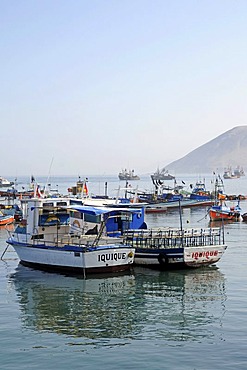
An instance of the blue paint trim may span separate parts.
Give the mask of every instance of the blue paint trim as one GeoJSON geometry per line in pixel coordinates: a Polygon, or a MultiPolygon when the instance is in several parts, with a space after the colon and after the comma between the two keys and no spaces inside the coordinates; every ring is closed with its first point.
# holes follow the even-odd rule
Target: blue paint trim
{"type": "Polygon", "coordinates": [[[149,253],[150,255],[153,254],[157,254],[164,253],[170,255],[179,254],[183,254],[184,252],[184,248],[151,248],[141,248],[137,247],[136,249],[135,247],[136,253],[149,253]]]}
{"type": "Polygon", "coordinates": [[[126,245],[118,245],[112,244],[108,245],[90,246],[83,245],[79,246],[71,245],[64,245],[63,247],[59,247],[55,245],[53,246],[49,246],[42,244],[35,245],[31,244],[27,244],[23,243],[15,242],[8,240],[7,243],[13,246],[26,247],[28,247],[34,249],[51,250],[73,252],[79,252],[84,253],[89,251],[106,250],[118,249],[119,250],[126,248],[132,249],[131,248],[133,247],[126,245]]]}

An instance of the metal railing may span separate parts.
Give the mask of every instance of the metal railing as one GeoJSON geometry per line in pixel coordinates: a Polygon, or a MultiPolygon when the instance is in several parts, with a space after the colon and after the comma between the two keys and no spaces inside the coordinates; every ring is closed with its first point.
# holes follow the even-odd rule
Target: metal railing
{"type": "Polygon", "coordinates": [[[168,248],[202,246],[207,246],[218,245],[223,244],[224,240],[221,229],[219,228],[210,228],[200,229],[196,228],[186,229],[181,229],[166,228],[162,229],[138,230],[129,230],[124,233],[124,242],[136,247],[151,248],[168,248]]]}

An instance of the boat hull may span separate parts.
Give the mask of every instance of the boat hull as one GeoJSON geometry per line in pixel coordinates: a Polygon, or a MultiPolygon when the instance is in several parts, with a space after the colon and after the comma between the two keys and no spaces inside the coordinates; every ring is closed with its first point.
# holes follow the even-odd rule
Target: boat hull
{"type": "Polygon", "coordinates": [[[201,201],[199,200],[183,199],[179,201],[166,201],[158,203],[149,203],[149,204],[145,206],[145,213],[160,213],[165,212],[169,209],[183,208],[202,207],[211,206],[213,205],[213,201],[209,200],[205,200],[201,201]]]}
{"type": "Polygon", "coordinates": [[[247,213],[245,213],[241,215],[242,217],[242,219],[245,223],[247,220],[247,213]]]}
{"type": "Polygon", "coordinates": [[[9,188],[9,187],[14,185],[14,182],[2,182],[4,183],[0,182],[0,189],[3,188],[9,188]]]}
{"type": "Polygon", "coordinates": [[[208,266],[217,263],[221,258],[225,251],[227,247],[224,243],[223,245],[204,246],[177,248],[159,248],[155,249],[151,248],[136,248],[135,256],[134,261],[134,265],[138,265],[143,266],[161,269],[163,270],[176,269],[183,267],[186,268],[197,268],[203,266],[208,266]]]}
{"type": "Polygon", "coordinates": [[[140,180],[140,177],[136,175],[137,176],[123,176],[119,175],[119,180],[124,181],[131,181],[140,180]]]}
{"type": "Polygon", "coordinates": [[[215,210],[210,210],[209,214],[210,216],[210,220],[213,221],[237,220],[240,218],[240,214],[239,213],[231,212],[223,212],[215,210]]]}
{"type": "Polygon", "coordinates": [[[204,195],[196,194],[192,193],[190,196],[191,201],[192,200],[203,201],[211,201],[211,196],[209,195],[204,195]]]}
{"type": "Polygon", "coordinates": [[[159,181],[174,180],[175,178],[175,176],[168,174],[163,174],[159,173],[161,174],[152,174],[151,177],[152,181],[159,181]]]}
{"type": "Polygon", "coordinates": [[[168,249],[160,248],[155,249],[151,248],[136,248],[134,261],[134,265],[154,268],[161,269],[165,269],[180,268],[184,265],[183,254],[183,248],[168,249]]]}
{"type": "Polygon", "coordinates": [[[15,219],[13,215],[8,215],[4,216],[1,216],[0,219],[0,226],[2,226],[13,223],[15,219]]]}
{"type": "Polygon", "coordinates": [[[49,270],[62,270],[71,271],[74,273],[81,273],[85,272],[90,273],[102,272],[121,271],[128,270],[133,263],[135,250],[132,248],[126,246],[108,245],[106,247],[102,246],[86,248],[69,246],[65,246],[61,248],[57,247],[48,247],[44,245],[26,245],[9,242],[15,250],[22,264],[49,270]]]}

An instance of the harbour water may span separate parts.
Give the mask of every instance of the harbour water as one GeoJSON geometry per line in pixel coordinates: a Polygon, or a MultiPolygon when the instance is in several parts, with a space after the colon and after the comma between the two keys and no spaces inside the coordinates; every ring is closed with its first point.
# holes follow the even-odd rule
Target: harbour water
{"type": "MultiPolygon", "coordinates": [[[[193,369],[247,369],[247,287],[246,282],[247,260],[247,223],[239,221],[225,223],[225,236],[228,247],[222,259],[214,266],[200,269],[165,272],[136,267],[128,274],[113,276],[95,276],[86,279],[38,271],[20,265],[15,253],[10,246],[0,264],[0,288],[1,292],[0,339],[1,368],[5,370],[44,369],[82,369],[86,370],[105,369],[193,369]]],[[[210,223],[206,208],[183,209],[182,216],[184,226],[206,227],[210,223]]],[[[179,226],[179,215],[177,210],[171,210],[166,213],[157,215],[147,214],[146,219],[148,226],[179,226]]],[[[89,179],[89,190],[102,195],[107,180],[109,193],[117,189],[119,182],[117,178],[108,180],[103,178],[89,179]]],[[[247,179],[243,178],[225,181],[225,189],[227,194],[247,194],[247,179]]],[[[69,178],[56,178],[52,185],[63,192],[78,179],[69,178]]],[[[0,254],[6,249],[6,231],[3,227],[0,231],[0,254]]],[[[138,187],[151,188],[151,181],[147,178],[138,182],[138,187]]],[[[243,212],[247,212],[247,200],[240,203],[243,212]]],[[[197,180],[188,176],[185,181],[192,182],[197,180]]],[[[29,180],[23,178],[21,186],[29,180]]]]}

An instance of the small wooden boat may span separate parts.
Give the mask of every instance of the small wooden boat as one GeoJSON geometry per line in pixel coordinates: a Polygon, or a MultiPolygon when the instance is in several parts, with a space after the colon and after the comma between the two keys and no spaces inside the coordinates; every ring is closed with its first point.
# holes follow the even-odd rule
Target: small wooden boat
{"type": "Polygon", "coordinates": [[[22,218],[22,211],[19,206],[19,205],[15,203],[16,204],[0,204],[0,213],[1,211],[4,216],[13,216],[15,221],[20,221],[22,218]]]}
{"type": "Polygon", "coordinates": [[[13,181],[9,181],[9,180],[1,176],[0,177],[0,187],[9,187],[13,185],[14,185],[14,182],[13,181]]]}
{"type": "Polygon", "coordinates": [[[135,248],[135,252],[134,265],[156,268],[163,270],[183,268],[196,268],[202,266],[208,266],[214,264],[220,260],[227,247],[224,240],[224,231],[220,227],[203,229],[193,228],[168,228],[140,230],[128,230],[124,233],[125,241],[135,248]]]}
{"type": "Polygon", "coordinates": [[[239,203],[235,206],[231,207],[226,205],[225,202],[223,205],[222,200],[220,203],[211,207],[209,213],[210,217],[210,221],[216,221],[233,220],[237,220],[240,218],[241,210],[239,203]]]}
{"type": "Polygon", "coordinates": [[[199,181],[197,181],[195,186],[192,190],[192,192],[190,195],[190,199],[203,200],[210,200],[212,197],[210,192],[206,190],[205,182],[199,181]]]}
{"type": "Polygon", "coordinates": [[[13,223],[15,219],[14,220],[14,215],[4,215],[1,211],[0,214],[0,226],[2,226],[13,223]]]}
{"type": "Polygon", "coordinates": [[[243,221],[247,222],[247,213],[245,213],[241,215],[243,221]]]}
{"type": "Polygon", "coordinates": [[[238,220],[240,219],[241,209],[239,203],[239,199],[237,205],[233,206],[229,206],[225,201],[227,197],[224,193],[224,188],[223,181],[219,175],[218,175],[215,180],[215,185],[214,196],[215,200],[214,204],[209,210],[210,221],[221,221],[234,220],[238,220]]]}

